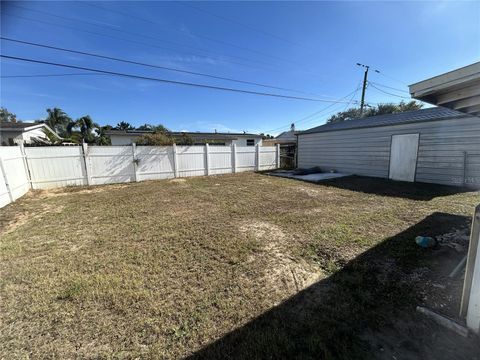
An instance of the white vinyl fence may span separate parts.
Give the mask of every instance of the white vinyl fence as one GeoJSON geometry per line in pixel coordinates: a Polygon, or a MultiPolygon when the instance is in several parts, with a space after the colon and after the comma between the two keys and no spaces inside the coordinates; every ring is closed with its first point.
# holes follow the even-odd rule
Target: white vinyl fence
{"type": "Polygon", "coordinates": [[[70,186],[133,182],[147,180],[234,173],[246,171],[272,170],[279,167],[279,147],[266,147],[208,146],[135,146],[89,146],[85,144],[81,146],[65,147],[61,146],[45,147],[0,147],[0,207],[14,201],[30,189],[41,189],[70,186]]]}
{"type": "Polygon", "coordinates": [[[23,147],[1,147],[0,156],[0,208],[14,201],[24,195],[30,188],[30,186],[25,159],[23,151],[23,147]]]}

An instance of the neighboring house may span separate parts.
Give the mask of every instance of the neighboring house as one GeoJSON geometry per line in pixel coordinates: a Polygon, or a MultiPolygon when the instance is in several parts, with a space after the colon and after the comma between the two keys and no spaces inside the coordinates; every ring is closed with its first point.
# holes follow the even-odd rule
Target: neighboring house
{"type": "Polygon", "coordinates": [[[46,134],[46,131],[56,138],[61,139],[49,126],[43,123],[14,122],[2,122],[0,125],[0,144],[3,146],[9,146],[23,143],[24,144],[43,143],[48,144],[50,141],[46,134]]]}
{"type": "Polygon", "coordinates": [[[295,125],[291,124],[290,130],[283,132],[276,137],[272,139],[267,139],[263,140],[263,146],[271,146],[280,145],[280,168],[294,168],[296,163],[296,159],[297,137],[295,131],[295,125]]]}
{"type": "Polygon", "coordinates": [[[480,118],[444,108],[435,107],[420,110],[351,120],[323,125],[298,133],[298,167],[305,168],[318,166],[326,171],[334,170],[339,172],[413,182],[413,181],[454,185],[467,185],[480,187],[480,118]]]}
{"type": "MultiPolygon", "coordinates": [[[[174,137],[179,137],[186,135],[192,138],[195,145],[203,145],[208,142],[213,145],[223,145],[228,146],[235,144],[238,146],[249,146],[262,145],[262,136],[257,134],[239,133],[221,133],[213,132],[215,133],[193,132],[170,132],[169,134],[174,137]]],[[[110,137],[112,145],[129,145],[136,141],[141,136],[152,133],[154,131],[145,130],[147,131],[139,130],[110,130],[105,133],[110,137]]]]}
{"type": "Polygon", "coordinates": [[[295,132],[295,125],[291,124],[290,130],[280,133],[279,135],[272,139],[266,139],[263,141],[263,145],[266,146],[273,146],[277,144],[284,145],[282,144],[289,145],[296,145],[297,141],[297,138],[295,132]]]}

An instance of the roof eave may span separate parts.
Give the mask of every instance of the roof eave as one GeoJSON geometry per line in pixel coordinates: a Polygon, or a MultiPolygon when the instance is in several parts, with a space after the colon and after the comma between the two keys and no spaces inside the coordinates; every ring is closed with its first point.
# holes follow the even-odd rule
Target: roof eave
{"type": "Polygon", "coordinates": [[[413,98],[435,105],[444,107],[459,111],[471,115],[478,116],[480,104],[480,62],[479,62],[442,74],[429,79],[418,82],[409,86],[410,93],[413,98]]]}

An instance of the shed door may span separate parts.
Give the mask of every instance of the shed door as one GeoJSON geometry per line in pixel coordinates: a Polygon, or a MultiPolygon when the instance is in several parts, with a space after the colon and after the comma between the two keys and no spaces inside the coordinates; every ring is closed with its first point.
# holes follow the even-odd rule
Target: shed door
{"type": "Polygon", "coordinates": [[[395,180],[414,182],[415,178],[415,173],[417,158],[419,134],[405,134],[403,135],[393,135],[391,141],[390,164],[389,178],[395,180]]]}

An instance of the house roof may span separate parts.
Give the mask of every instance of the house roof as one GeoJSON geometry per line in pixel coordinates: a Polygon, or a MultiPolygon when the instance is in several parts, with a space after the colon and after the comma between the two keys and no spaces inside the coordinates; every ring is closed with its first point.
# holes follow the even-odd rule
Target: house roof
{"type": "Polygon", "coordinates": [[[444,108],[436,107],[392,114],[381,115],[364,118],[358,118],[336,123],[330,123],[316,127],[297,133],[298,135],[305,134],[352,129],[385,126],[396,125],[408,123],[442,120],[450,118],[457,118],[467,116],[459,112],[444,108]]]}
{"type": "Polygon", "coordinates": [[[0,129],[5,130],[10,129],[18,131],[25,131],[26,128],[33,127],[39,127],[43,125],[43,124],[27,122],[3,122],[1,123],[0,124],[0,129]]]}
{"type": "Polygon", "coordinates": [[[480,62],[472,64],[425,80],[424,80],[409,86],[410,93],[413,98],[428,102],[432,104],[449,108],[480,117],[480,62]]]}
{"type": "Polygon", "coordinates": [[[7,132],[24,132],[40,128],[44,128],[46,129],[56,137],[59,139],[62,139],[57,133],[46,124],[44,123],[22,122],[3,122],[1,123],[0,124],[0,131],[7,132]]]}
{"type": "MultiPolygon", "coordinates": [[[[209,132],[169,132],[169,134],[173,136],[177,136],[188,135],[192,137],[196,137],[222,139],[235,139],[240,136],[257,138],[261,138],[263,136],[258,134],[244,133],[231,133],[209,132]]],[[[106,132],[106,135],[132,136],[141,136],[147,134],[155,132],[151,130],[119,130],[113,129],[106,132]]]]}
{"type": "Polygon", "coordinates": [[[285,141],[289,141],[296,142],[296,137],[294,129],[280,133],[277,137],[276,135],[275,139],[285,141]]]}

